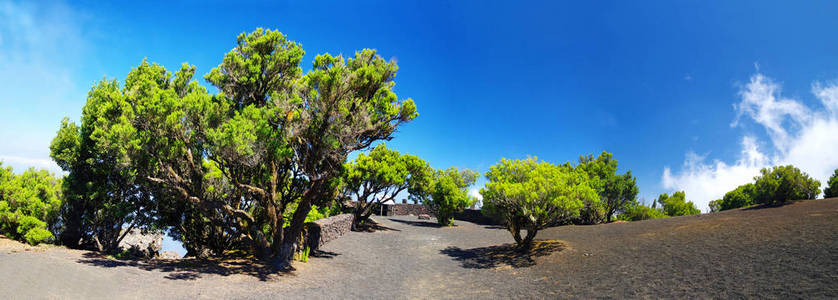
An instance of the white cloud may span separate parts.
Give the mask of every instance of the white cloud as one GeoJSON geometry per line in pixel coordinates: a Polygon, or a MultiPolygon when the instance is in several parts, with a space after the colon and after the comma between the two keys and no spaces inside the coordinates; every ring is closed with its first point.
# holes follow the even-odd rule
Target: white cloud
{"type": "Polygon", "coordinates": [[[481,207],[482,205],[482,196],[480,193],[480,191],[481,187],[473,187],[469,189],[468,194],[473,197],[474,197],[479,200],[478,201],[476,205],[476,207],[481,207]]]}
{"type": "Polygon", "coordinates": [[[21,173],[31,167],[38,169],[45,169],[57,175],[63,174],[63,170],[54,162],[50,159],[44,159],[30,158],[15,156],[0,155],[0,162],[3,168],[11,166],[16,173],[21,173]]]}
{"type": "Polygon", "coordinates": [[[820,101],[823,107],[819,109],[811,109],[798,100],[782,97],[780,85],[761,74],[756,74],[740,92],[741,102],[733,106],[737,111],[737,117],[732,126],[736,127],[745,116],[764,128],[770,139],[770,149],[760,149],[756,137],[744,136],[741,145],[742,149],[738,160],[731,165],[718,160],[707,162],[706,158],[691,152],[687,153],[683,168],[676,174],[669,167],[665,167],[661,182],[665,188],[673,190],[685,190],[689,200],[694,201],[700,209],[707,211],[709,201],[720,198],[727,192],[739,185],[751,182],[761,168],[777,165],[792,164],[824,183],[838,166],[838,157],[834,154],[838,146],[838,85],[833,83],[825,86],[820,83],[813,84],[812,92],[820,101]]]}

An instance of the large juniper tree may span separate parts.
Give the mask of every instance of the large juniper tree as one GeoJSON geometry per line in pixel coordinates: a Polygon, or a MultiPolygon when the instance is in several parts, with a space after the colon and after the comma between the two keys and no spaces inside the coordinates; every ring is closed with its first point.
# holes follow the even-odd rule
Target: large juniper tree
{"type": "MultiPolygon", "coordinates": [[[[108,193],[121,192],[120,188],[138,188],[136,195],[152,194],[152,203],[133,206],[128,216],[140,216],[139,209],[154,209],[154,219],[146,222],[169,227],[194,255],[208,249],[218,254],[232,246],[252,249],[262,256],[277,256],[283,261],[289,260],[298,247],[299,236],[312,205],[323,205],[333,200],[346,157],[350,152],[365,149],[375,141],[390,139],[398,126],[418,116],[412,100],[400,101],[392,90],[398,66],[379,57],[374,50],[364,50],[347,59],[326,54],[317,56],[311,71],[303,76],[299,64],[304,54],[301,47],[277,31],[258,29],[252,33],[239,35],[236,47],[204,78],[220,91],[213,96],[193,79],[195,68],[186,64],[173,76],[161,66],[144,61],[129,73],[122,88],[114,81],[101,83],[88,100],[88,104],[102,102],[98,115],[84,115],[80,137],[72,136],[74,125],[65,124],[55,143],[54,158],[83,183],[103,178],[89,171],[110,166],[126,183],[97,186],[108,193]],[[86,136],[95,142],[93,150],[81,147],[86,136]],[[91,161],[105,165],[86,166],[91,161]]],[[[99,198],[81,202],[80,211],[88,213],[109,200],[99,198]]],[[[115,218],[112,223],[125,223],[125,219],[115,218]]],[[[80,190],[77,195],[91,195],[88,191],[80,190]]]]}

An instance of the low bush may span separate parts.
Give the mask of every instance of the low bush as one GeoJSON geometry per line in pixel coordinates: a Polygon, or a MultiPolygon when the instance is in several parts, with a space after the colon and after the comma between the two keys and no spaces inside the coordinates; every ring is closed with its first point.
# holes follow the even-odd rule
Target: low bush
{"type": "Polygon", "coordinates": [[[767,168],[762,169],[760,176],[755,177],[753,197],[754,204],[779,204],[794,200],[813,199],[820,193],[820,182],[810,177],[806,173],[791,165],[777,166],[769,169],[767,168]]]}
{"type": "Polygon", "coordinates": [[[654,208],[652,208],[637,202],[633,202],[628,205],[617,217],[618,220],[627,221],[638,221],[642,220],[663,218],[668,217],[664,213],[654,208]]]}
{"type": "Polygon", "coordinates": [[[674,193],[670,196],[665,193],[660,195],[657,200],[662,206],[662,213],[668,216],[679,216],[700,214],[702,212],[697,208],[695,207],[694,203],[690,201],[686,201],[684,191],[679,191],[674,193]]]}
{"type": "Polygon", "coordinates": [[[0,162],[0,232],[8,237],[34,245],[44,242],[51,242],[54,238],[53,230],[58,218],[57,214],[61,204],[60,185],[61,181],[45,170],[37,171],[31,168],[20,175],[16,175],[10,167],[3,168],[0,162]]]}
{"type": "Polygon", "coordinates": [[[824,190],[824,198],[827,198],[838,197],[838,169],[836,169],[831,177],[830,177],[824,190]]]}
{"type": "MultiPolygon", "coordinates": [[[[765,168],[760,171],[762,175],[754,177],[754,182],[742,185],[724,195],[722,199],[711,202],[711,211],[720,211],[739,208],[759,204],[779,204],[794,200],[809,199],[814,199],[820,192],[819,188],[820,182],[807,176],[809,175],[791,165],[769,168],[765,168]]],[[[835,174],[834,179],[838,174],[838,169],[835,174]]],[[[835,188],[838,191],[838,182],[835,188]]]]}

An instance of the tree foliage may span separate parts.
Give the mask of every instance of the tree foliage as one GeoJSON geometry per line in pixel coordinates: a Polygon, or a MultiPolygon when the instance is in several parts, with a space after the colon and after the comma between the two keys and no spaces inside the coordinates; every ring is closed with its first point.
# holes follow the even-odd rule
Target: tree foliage
{"type": "Polygon", "coordinates": [[[302,47],[277,31],[259,29],[238,36],[236,46],[204,78],[220,91],[214,96],[192,79],[196,68],[185,63],[173,76],[162,66],[144,61],[130,72],[121,89],[116,81],[103,81],[91,91],[80,128],[64,124],[54,142],[53,158],[77,180],[71,189],[84,221],[103,207],[110,209],[116,204],[119,214],[103,215],[115,225],[154,212],[141,223],[171,228],[171,234],[183,242],[191,255],[211,252],[217,255],[230,248],[253,250],[262,256],[276,256],[287,262],[297,250],[300,232],[313,207],[328,207],[335,198],[346,155],[364,149],[376,141],[390,139],[398,126],[417,117],[416,108],[411,99],[400,101],[392,90],[398,66],[381,58],[374,50],[364,49],[348,59],[327,54],[316,56],[312,70],[303,76],[300,65],[304,53],[302,47]],[[99,184],[103,174],[111,174],[114,180],[99,184]],[[141,197],[134,201],[116,195],[141,197]]]}
{"type": "Polygon", "coordinates": [[[737,208],[750,206],[755,204],[756,189],[754,184],[748,183],[749,184],[742,185],[738,187],[732,191],[726,193],[719,203],[718,208],[719,211],[732,209],[737,208]]]}
{"type": "Polygon", "coordinates": [[[661,194],[656,201],[661,205],[663,213],[668,216],[681,216],[699,214],[702,212],[697,208],[696,208],[693,202],[685,200],[685,191],[676,191],[670,197],[667,193],[661,194]]]}
{"type": "Polygon", "coordinates": [[[629,205],[635,201],[639,192],[635,177],[631,175],[631,170],[621,175],[616,173],[617,167],[617,160],[613,160],[613,154],[603,151],[598,157],[594,158],[593,155],[584,156],[580,156],[577,167],[588,174],[590,183],[597,191],[599,198],[591,200],[586,203],[581,215],[583,223],[592,224],[604,221],[609,223],[615,215],[627,209],[629,205]]]}
{"type": "Polygon", "coordinates": [[[562,218],[577,217],[585,205],[599,196],[590,181],[586,172],[566,165],[558,166],[543,162],[532,157],[524,160],[515,160],[503,159],[485,174],[489,181],[481,191],[483,198],[483,210],[486,214],[496,216],[505,221],[507,228],[513,236],[520,249],[529,249],[538,231],[553,222],[562,218]],[[520,230],[526,230],[527,234],[522,239],[520,230]]]}
{"type": "Polygon", "coordinates": [[[717,200],[714,204],[719,211],[745,207],[758,204],[780,204],[791,200],[808,199],[814,199],[820,192],[819,187],[821,183],[816,180],[811,178],[805,173],[792,165],[765,168],[760,171],[761,175],[754,177],[754,182],[742,185],[724,195],[722,199],[717,200]]]}
{"type": "Polygon", "coordinates": [[[792,165],[788,165],[762,169],[760,176],[755,177],[754,188],[754,202],[760,204],[778,204],[793,200],[810,199],[814,199],[820,192],[820,182],[812,178],[792,165]]]}
{"type": "Polygon", "coordinates": [[[127,139],[138,133],[129,123],[133,110],[126,91],[120,89],[116,81],[103,80],[92,87],[87,96],[87,101],[82,110],[81,126],[77,125],[65,118],[50,146],[51,157],[61,168],[69,173],[64,180],[63,191],[66,197],[60,213],[63,227],[60,239],[63,244],[72,247],[92,246],[101,251],[114,251],[124,236],[120,234],[125,224],[129,223],[130,227],[146,225],[143,207],[148,203],[149,196],[136,182],[136,167],[131,164],[128,151],[133,144],[124,144],[127,139]]]}
{"type": "Polygon", "coordinates": [[[429,185],[432,179],[433,171],[428,163],[416,156],[407,154],[401,154],[397,151],[388,149],[385,144],[381,143],[370,151],[369,155],[362,153],[353,161],[345,164],[342,185],[342,194],[355,197],[356,203],[354,214],[353,227],[356,227],[366,221],[373,212],[373,205],[388,201],[395,201],[395,196],[404,191],[414,197],[421,197],[427,194],[429,185]]]}
{"type": "Polygon", "coordinates": [[[838,169],[836,169],[831,177],[830,177],[824,190],[824,198],[827,198],[838,197],[838,169]]]}
{"type": "Polygon", "coordinates": [[[444,170],[436,170],[433,175],[433,178],[427,191],[427,195],[421,198],[424,204],[435,214],[439,224],[446,226],[453,225],[454,214],[476,203],[477,199],[468,194],[468,187],[472,185],[479,176],[479,173],[467,169],[459,170],[454,167],[444,170]]]}
{"type": "Polygon", "coordinates": [[[650,219],[655,219],[669,217],[658,209],[647,206],[637,201],[632,201],[620,214],[616,215],[618,220],[629,221],[638,221],[650,219]]]}
{"type": "Polygon", "coordinates": [[[61,181],[45,170],[28,169],[18,176],[10,167],[3,168],[0,161],[0,233],[12,238],[34,245],[54,239],[55,227],[58,221],[58,213],[61,203],[62,196],[60,191],[61,181]]]}

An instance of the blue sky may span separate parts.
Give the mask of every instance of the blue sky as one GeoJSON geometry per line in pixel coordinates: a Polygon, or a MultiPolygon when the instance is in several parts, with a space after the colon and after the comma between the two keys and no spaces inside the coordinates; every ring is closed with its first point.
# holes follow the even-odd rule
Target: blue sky
{"type": "Polygon", "coordinates": [[[613,152],[622,170],[630,170],[638,179],[642,198],[649,200],[664,192],[686,189],[688,198],[706,211],[706,203],[738,185],[749,181],[761,167],[792,162],[822,181],[838,166],[838,55],[838,4],[827,1],[810,1],[806,4],[776,1],[612,1],[593,3],[548,1],[466,2],[403,1],[383,2],[260,2],[227,4],[213,1],[132,3],[0,1],[0,160],[20,171],[29,165],[59,170],[48,158],[48,146],[63,116],[78,120],[88,89],[100,78],[122,78],[145,57],[174,71],[184,61],[198,66],[198,74],[209,72],[234,45],[236,35],[260,27],[278,29],[307,50],[303,66],[307,70],[318,53],[351,54],[363,48],[376,48],[382,56],[398,60],[397,94],[415,99],[421,116],[401,129],[389,147],[421,156],[439,169],[454,166],[484,172],[501,158],[524,158],[531,155],[556,163],[576,160],[580,154],[613,152]]]}

